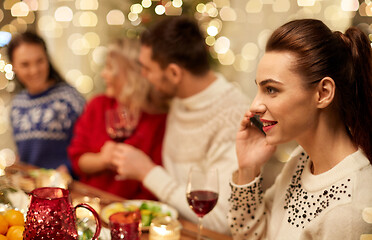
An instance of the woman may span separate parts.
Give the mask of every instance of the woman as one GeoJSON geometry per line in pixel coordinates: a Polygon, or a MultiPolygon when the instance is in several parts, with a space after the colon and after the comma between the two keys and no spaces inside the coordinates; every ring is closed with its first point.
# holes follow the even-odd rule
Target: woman
{"type": "Polygon", "coordinates": [[[112,141],[106,132],[105,121],[105,114],[106,110],[124,106],[131,111],[140,111],[140,118],[135,130],[124,142],[127,144],[139,149],[151,157],[156,164],[161,165],[161,151],[163,135],[164,135],[167,106],[166,100],[161,97],[149,84],[141,75],[140,65],[137,60],[139,51],[139,44],[136,40],[123,39],[109,46],[109,48],[105,66],[101,74],[106,83],[105,95],[100,95],[92,99],[88,104],[84,112],[77,122],[75,129],[75,134],[69,149],[69,154],[72,160],[73,169],[78,173],[80,180],[93,186],[123,197],[129,199],[156,199],[149,191],[144,188],[140,182],[132,180],[119,180],[115,178],[116,174],[116,170],[112,165],[113,154],[121,143],[112,141]]]}
{"type": "Polygon", "coordinates": [[[74,88],[67,84],[53,66],[47,53],[47,49],[44,40],[37,35],[31,32],[27,32],[15,36],[8,45],[8,56],[13,66],[16,78],[24,89],[13,98],[11,112],[11,120],[14,137],[18,150],[20,161],[24,162],[45,168],[67,168],[71,169],[67,153],[67,147],[70,142],[73,130],[73,125],[83,109],[85,102],[84,98],[74,88]]]}
{"type": "Polygon", "coordinates": [[[249,110],[245,115],[238,133],[236,144],[239,168],[233,175],[229,217],[232,233],[235,239],[360,239],[362,234],[372,234],[372,226],[365,217],[368,208],[372,207],[372,130],[371,126],[372,110],[370,103],[372,92],[371,48],[368,38],[357,28],[349,28],[345,34],[333,32],[319,20],[306,19],[292,21],[278,28],[271,36],[268,41],[265,54],[258,65],[256,80],[258,92],[249,110]],[[290,160],[277,178],[273,186],[264,193],[261,188],[261,180],[260,170],[273,154],[277,144],[295,140],[301,145],[293,152],[290,160]],[[266,136],[251,124],[250,119],[253,115],[259,115],[263,123],[266,136]]]}

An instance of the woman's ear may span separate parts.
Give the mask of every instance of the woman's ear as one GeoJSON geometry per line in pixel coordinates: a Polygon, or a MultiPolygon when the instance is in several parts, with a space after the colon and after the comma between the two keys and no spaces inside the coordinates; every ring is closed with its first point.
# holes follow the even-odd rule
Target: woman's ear
{"type": "Polygon", "coordinates": [[[329,77],[325,77],[318,83],[317,88],[317,106],[320,108],[325,108],[331,104],[334,99],[336,87],[335,83],[333,79],[329,77]]]}
{"type": "Polygon", "coordinates": [[[166,68],[165,70],[165,74],[168,79],[174,84],[176,85],[181,81],[183,73],[182,69],[179,65],[174,63],[170,63],[166,68]]]}

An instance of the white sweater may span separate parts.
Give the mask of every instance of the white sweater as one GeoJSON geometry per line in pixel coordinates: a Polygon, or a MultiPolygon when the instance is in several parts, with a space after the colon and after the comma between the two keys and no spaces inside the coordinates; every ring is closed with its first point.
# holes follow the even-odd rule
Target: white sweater
{"type": "Polygon", "coordinates": [[[215,168],[219,169],[219,183],[220,189],[218,202],[214,209],[203,218],[203,226],[216,231],[230,234],[227,219],[227,213],[229,208],[228,201],[230,190],[228,183],[232,173],[237,167],[237,159],[231,157],[235,155],[235,140],[240,121],[249,106],[248,100],[241,91],[225,80],[221,75],[217,75],[217,80],[206,89],[195,95],[185,99],[173,99],[168,117],[163,148],[163,167],[155,167],[146,177],[143,183],[150,190],[163,202],[170,204],[177,209],[182,217],[196,223],[197,219],[196,215],[190,208],[186,199],[186,186],[189,169],[194,165],[204,169],[215,168]]]}
{"type": "Polygon", "coordinates": [[[290,161],[286,165],[272,187],[263,194],[260,187],[261,177],[246,185],[237,185],[233,183],[236,178],[236,172],[231,183],[232,193],[230,200],[231,204],[229,219],[234,239],[244,239],[307,240],[334,240],[338,239],[353,240],[366,239],[372,235],[372,166],[361,150],[350,155],[337,165],[327,172],[317,175],[313,175],[310,170],[311,163],[308,156],[300,146],[294,152],[290,161]]]}

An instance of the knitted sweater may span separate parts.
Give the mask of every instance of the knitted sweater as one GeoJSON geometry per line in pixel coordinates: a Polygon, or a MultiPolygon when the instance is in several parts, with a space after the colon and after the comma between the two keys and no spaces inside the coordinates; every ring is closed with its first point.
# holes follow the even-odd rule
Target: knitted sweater
{"type": "Polygon", "coordinates": [[[237,176],[235,172],[231,184],[232,192],[230,200],[231,208],[229,215],[229,220],[234,239],[257,239],[294,240],[298,239],[305,240],[362,239],[361,234],[372,234],[372,166],[361,150],[350,155],[337,165],[328,171],[318,175],[313,175],[310,170],[311,162],[308,156],[300,146],[292,153],[292,158],[285,166],[272,187],[263,193],[260,185],[262,178],[258,177],[251,183],[244,185],[233,184],[237,176]]]}
{"type": "Polygon", "coordinates": [[[185,99],[176,98],[172,102],[168,117],[163,150],[163,162],[164,168],[156,167],[144,179],[145,186],[153,192],[160,200],[169,204],[176,208],[182,217],[197,223],[197,216],[190,208],[186,199],[186,186],[189,169],[194,166],[206,169],[217,168],[219,172],[219,182],[220,186],[218,203],[212,211],[203,218],[203,226],[219,232],[230,233],[227,221],[229,187],[227,183],[233,171],[237,166],[237,159],[230,157],[235,155],[235,139],[240,121],[249,106],[246,98],[239,90],[225,80],[222,76],[218,75],[217,80],[206,89],[195,95],[185,99]]]}
{"type": "Polygon", "coordinates": [[[69,145],[73,130],[74,123],[82,111],[85,103],[84,98],[72,87],[65,83],[58,83],[42,93],[35,95],[31,95],[25,90],[16,95],[12,101],[11,114],[11,120],[14,138],[17,146],[19,156],[21,161],[41,167],[46,168],[56,168],[61,165],[64,164],[70,168],[70,162],[67,155],[67,146],[69,145]]]}
{"type": "MultiPolygon", "coordinates": [[[[69,147],[68,152],[72,162],[73,169],[80,178],[80,181],[95,187],[128,199],[148,199],[157,200],[139,181],[131,180],[119,180],[115,180],[116,172],[111,170],[107,170],[93,174],[86,174],[82,172],[79,166],[79,160],[81,156],[86,153],[99,153],[104,143],[111,140],[106,131],[105,122],[105,110],[114,108],[117,104],[116,100],[103,95],[99,95],[92,99],[87,105],[83,113],[78,120],[75,126],[74,132],[74,136],[69,147]]],[[[133,146],[141,150],[149,156],[155,164],[161,165],[161,154],[162,144],[165,128],[166,114],[150,114],[142,112],[139,122],[135,130],[131,136],[125,140],[125,143],[133,146]]]]}

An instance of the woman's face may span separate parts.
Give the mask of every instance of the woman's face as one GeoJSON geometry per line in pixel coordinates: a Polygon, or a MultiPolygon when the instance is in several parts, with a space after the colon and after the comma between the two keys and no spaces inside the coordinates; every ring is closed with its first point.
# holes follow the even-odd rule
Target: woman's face
{"type": "Polygon", "coordinates": [[[18,80],[23,84],[30,94],[37,94],[42,92],[46,90],[54,82],[48,81],[49,69],[49,65],[48,58],[44,49],[41,45],[27,43],[23,43],[13,50],[13,58],[12,62],[13,68],[18,80]]]}
{"type": "Polygon", "coordinates": [[[267,142],[274,145],[294,140],[300,141],[307,138],[314,128],[316,121],[317,109],[316,104],[317,96],[315,90],[307,89],[301,76],[290,70],[296,60],[295,56],[291,53],[287,52],[267,52],[262,58],[257,68],[256,81],[258,87],[258,91],[250,109],[251,112],[259,115],[263,123],[267,142]]]}
{"type": "Polygon", "coordinates": [[[106,86],[105,92],[106,96],[118,99],[120,95],[122,89],[124,85],[125,81],[125,80],[121,78],[126,77],[124,76],[119,75],[121,71],[119,71],[113,62],[114,60],[111,56],[107,56],[105,65],[101,73],[101,75],[105,82],[106,86]]]}

